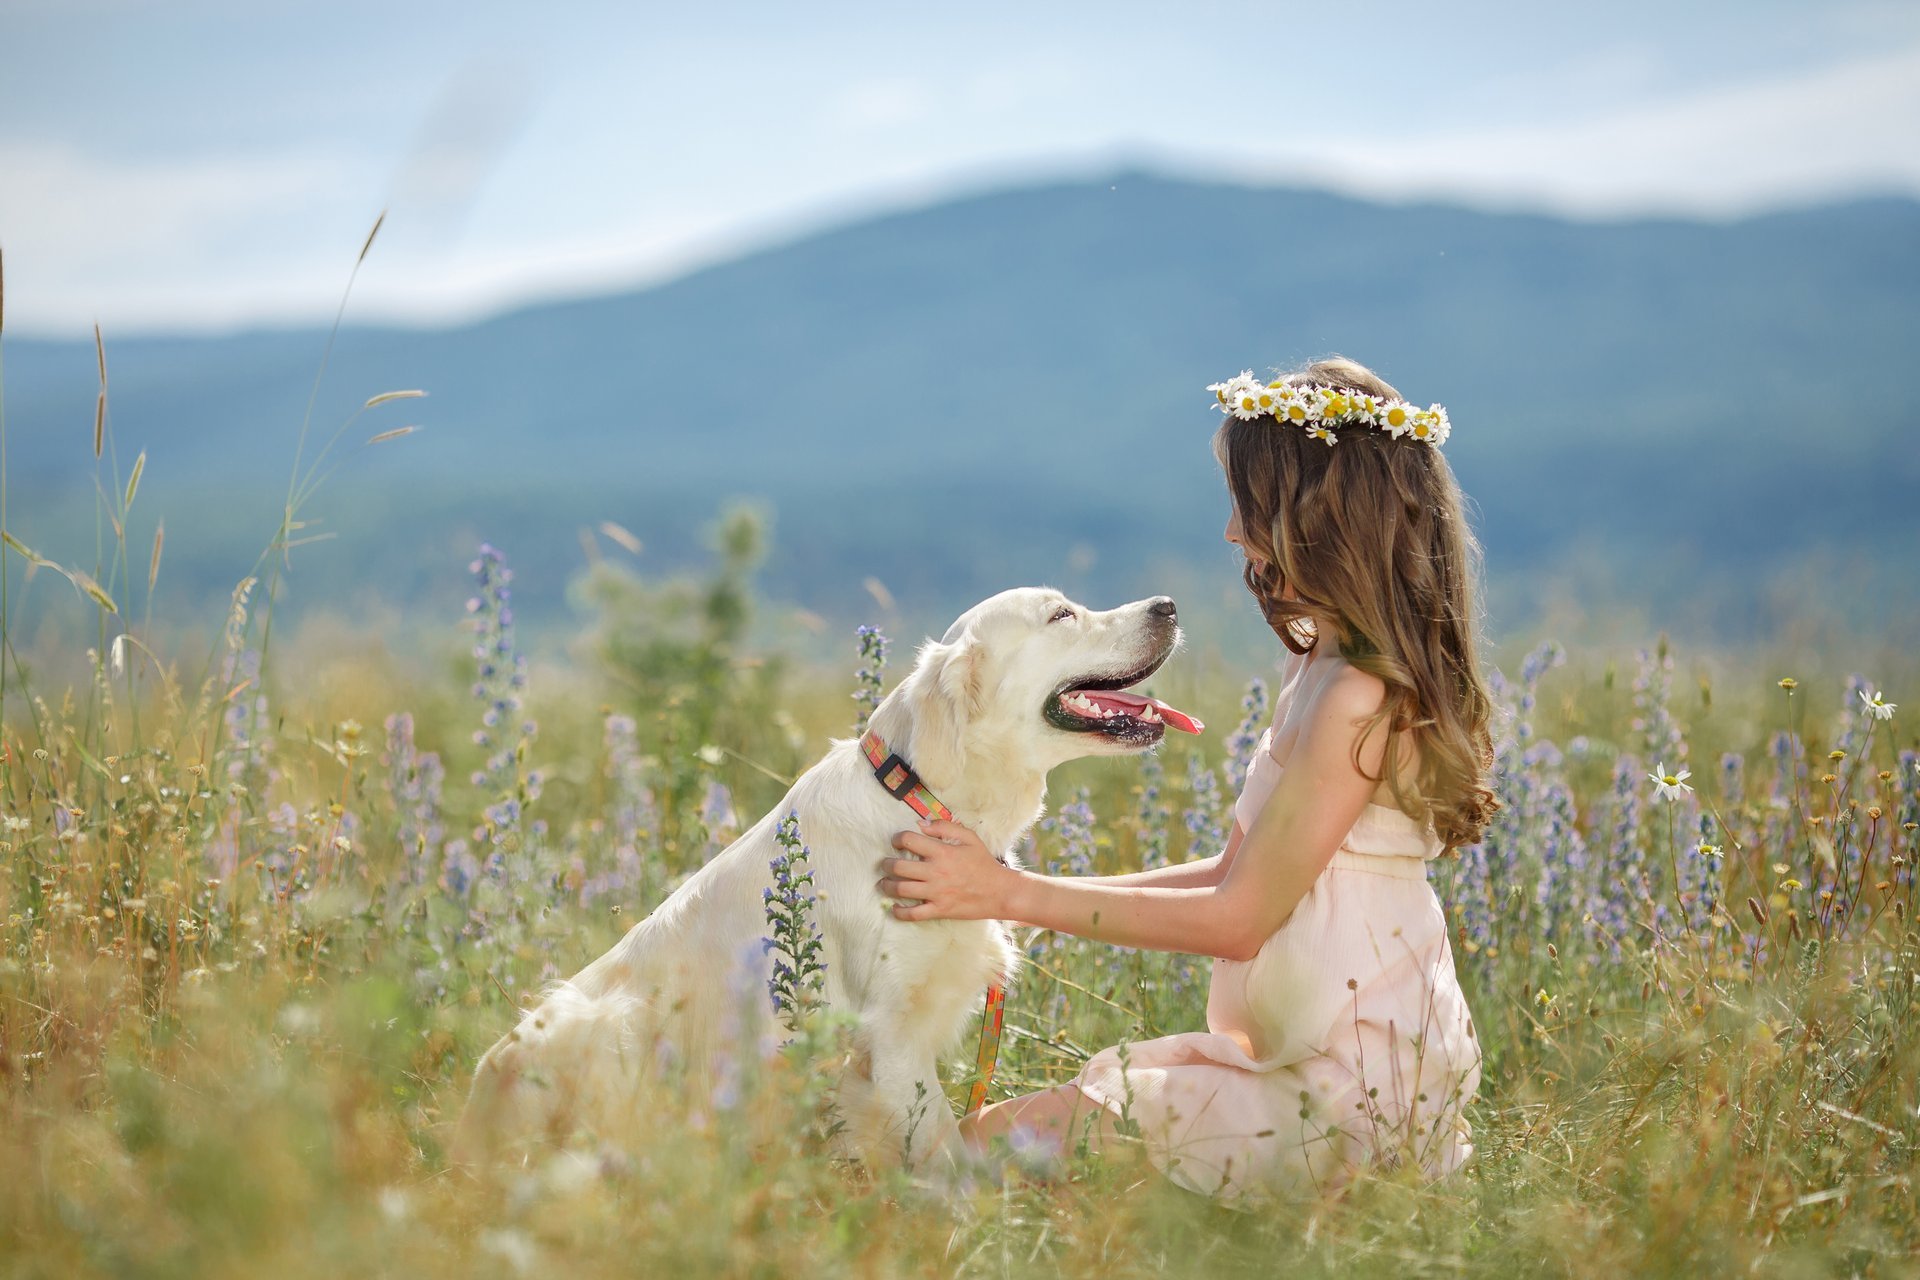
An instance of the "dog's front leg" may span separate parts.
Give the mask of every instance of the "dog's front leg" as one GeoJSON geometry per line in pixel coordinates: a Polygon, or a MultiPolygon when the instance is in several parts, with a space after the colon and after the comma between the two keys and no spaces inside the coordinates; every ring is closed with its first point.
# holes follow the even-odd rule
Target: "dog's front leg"
{"type": "Polygon", "coordinates": [[[864,1027],[858,1037],[854,1061],[840,1093],[844,1134],[854,1154],[874,1167],[924,1168],[931,1157],[952,1158],[960,1149],[959,1128],[939,1080],[936,1061],[932,1053],[899,1043],[894,1037],[864,1027]]]}

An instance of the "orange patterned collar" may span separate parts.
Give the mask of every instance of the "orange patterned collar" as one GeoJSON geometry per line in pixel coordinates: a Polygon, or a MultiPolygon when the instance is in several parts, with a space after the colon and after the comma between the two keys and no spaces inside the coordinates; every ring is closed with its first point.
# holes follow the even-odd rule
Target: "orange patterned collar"
{"type": "Polygon", "coordinates": [[[932,820],[954,821],[953,812],[932,793],[919,776],[899,755],[893,753],[877,732],[870,729],[861,738],[861,747],[874,771],[875,777],[889,794],[905,803],[922,817],[932,820]]]}

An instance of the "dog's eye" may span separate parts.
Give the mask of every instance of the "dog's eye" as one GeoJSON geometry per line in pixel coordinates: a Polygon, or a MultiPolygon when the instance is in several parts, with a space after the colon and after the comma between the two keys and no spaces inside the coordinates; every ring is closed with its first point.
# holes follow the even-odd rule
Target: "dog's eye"
{"type": "Polygon", "coordinates": [[[1049,623],[1072,619],[1076,616],[1074,610],[1069,606],[1062,606],[1048,619],[1049,623]]]}

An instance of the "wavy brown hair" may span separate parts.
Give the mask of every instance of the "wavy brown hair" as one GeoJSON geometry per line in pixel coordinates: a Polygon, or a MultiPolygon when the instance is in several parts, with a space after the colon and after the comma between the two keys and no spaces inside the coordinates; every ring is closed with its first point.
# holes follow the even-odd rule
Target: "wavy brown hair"
{"type": "MultiPolygon", "coordinates": [[[[1492,703],[1478,666],[1473,623],[1478,606],[1479,548],[1465,520],[1463,495],[1443,455],[1429,444],[1362,427],[1342,430],[1332,446],[1267,417],[1247,421],[1229,415],[1213,441],[1243,528],[1244,578],[1269,624],[1291,651],[1303,655],[1328,638],[1350,665],[1381,678],[1387,691],[1380,711],[1364,726],[1354,752],[1382,724],[1388,733],[1382,773],[1402,810],[1428,821],[1448,847],[1476,843],[1499,805],[1490,787],[1492,703]],[[1414,778],[1405,778],[1407,757],[1418,760],[1414,778]]],[[[1283,376],[1289,384],[1315,383],[1377,397],[1401,398],[1396,390],[1359,363],[1335,357],[1283,376]]]]}

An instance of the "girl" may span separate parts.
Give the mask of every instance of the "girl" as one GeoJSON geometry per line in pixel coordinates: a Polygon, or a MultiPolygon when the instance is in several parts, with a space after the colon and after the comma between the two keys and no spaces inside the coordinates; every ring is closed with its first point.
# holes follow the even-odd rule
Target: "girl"
{"type": "Polygon", "coordinates": [[[1234,1203],[1336,1190],[1364,1164],[1446,1174],[1472,1152],[1463,1110],[1478,1085],[1480,1053],[1425,864],[1446,849],[1478,841],[1497,804],[1488,786],[1490,701],[1476,662],[1472,621],[1477,550],[1463,517],[1461,492],[1437,447],[1450,431],[1440,406],[1418,411],[1364,366],[1334,358],[1265,384],[1247,374],[1210,388],[1228,416],[1213,438],[1234,505],[1223,535],[1245,555],[1244,580],[1289,654],[1271,725],[1256,750],[1223,852],[1181,865],[1118,876],[1053,877],[1002,867],[966,826],[936,821],[897,835],[880,885],[903,920],[1000,918],[1115,944],[1215,956],[1205,1031],[1110,1048],[1094,1055],[1075,1081],[985,1107],[963,1129],[976,1149],[1020,1126],[1063,1143],[1079,1128],[1097,1148],[1122,1117],[1134,1124],[1156,1166],[1178,1185],[1234,1203]]]}

